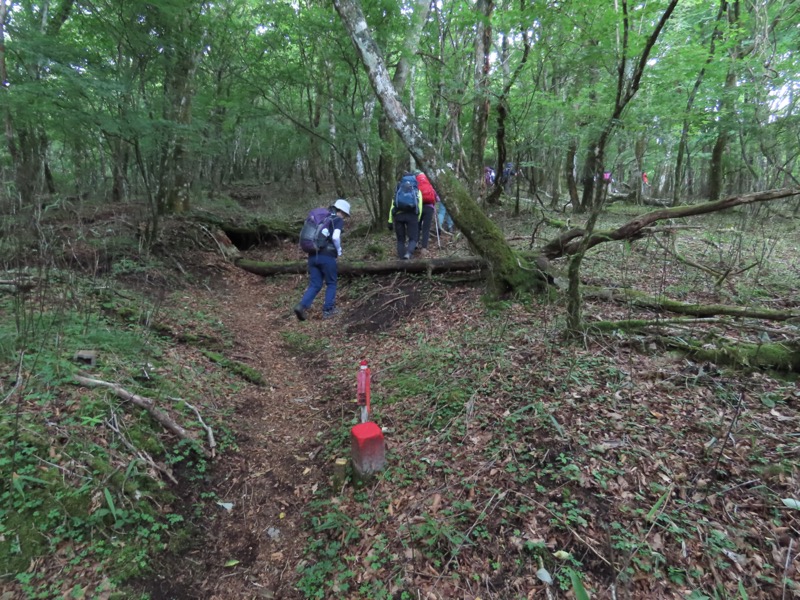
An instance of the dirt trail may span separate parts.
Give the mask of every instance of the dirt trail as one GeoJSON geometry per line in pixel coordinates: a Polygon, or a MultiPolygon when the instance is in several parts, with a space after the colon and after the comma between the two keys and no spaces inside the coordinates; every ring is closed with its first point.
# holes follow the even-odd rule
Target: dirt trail
{"type": "Polygon", "coordinates": [[[297,322],[282,299],[293,283],[286,278],[267,280],[227,265],[224,277],[225,290],[200,294],[196,300],[216,303],[221,309],[217,315],[236,342],[226,355],[259,371],[268,383],[262,387],[248,384],[235,396],[217,399],[218,409],[232,409],[228,425],[234,433],[238,449],[226,451],[215,466],[212,486],[220,502],[233,504],[231,511],[222,506],[204,534],[204,545],[187,555],[186,596],[218,599],[271,598],[289,599],[302,597],[293,587],[306,536],[302,528],[304,507],[328,475],[321,452],[323,446],[318,433],[325,429],[328,409],[314,388],[308,361],[294,356],[287,350],[281,332],[289,328],[313,335],[315,329],[330,326],[320,321],[297,322]],[[232,560],[239,563],[226,567],[232,560]]]}

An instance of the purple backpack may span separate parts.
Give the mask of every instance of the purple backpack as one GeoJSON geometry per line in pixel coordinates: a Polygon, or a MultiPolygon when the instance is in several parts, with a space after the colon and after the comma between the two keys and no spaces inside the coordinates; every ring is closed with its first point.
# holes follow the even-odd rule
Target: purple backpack
{"type": "Polygon", "coordinates": [[[333,214],[328,208],[315,208],[309,212],[300,233],[300,248],[308,254],[315,254],[324,249],[330,242],[332,234],[333,214]]]}

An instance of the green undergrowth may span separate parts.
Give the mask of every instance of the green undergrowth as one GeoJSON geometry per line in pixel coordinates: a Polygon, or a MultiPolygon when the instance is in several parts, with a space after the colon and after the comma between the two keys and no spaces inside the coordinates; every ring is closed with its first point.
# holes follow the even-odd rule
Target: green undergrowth
{"type": "Polygon", "coordinates": [[[156,316],[177,324],[190,316],[167,312],[162,303],[119,288],[113,282],[53,272],[27,295],[0,295],[0,506],[0,561],[3,581],[28,598],[79,597],[131,597],[124,591],[124,581],[145,576],[164,552],[181,552],[192,535],[183,500],[196,495],[210,466],[203,450],[205,432],[190,402],[215,431],[219,451],[231,443],[223,416],[203,404],[204,390],[236,385],[224,371],[211,368],[212,362],[176,364],[170,347],[174,342],[154,333],[148,325],[156,316]],[[156,407],[189,432],[195,441],[177,440],[145,411],[122,399],[107,386],[79,385],[75,377],[81,375],[152,400],[156,407]],[[106,305],[114,298],[124,298],[128,311],[126,318],[106,305]]]}
{"type": "MultiPolygon", "coordinates": [[[[795,498],[800,473],[792,458],[796,434],[789,424],[776,431],[776,415],[790,414],[797,397],[792,388],[758,373],[749,375],[696,366],[680,359],[655,365],[608,347],[586,347],[563,339],[541,305],[483,306],[483,313],[443,332],[421,333],[412,324],[396,333],[399,342],[372,364],[380,379],[372,390],[373,419],[386,427],[387,467],[373,479],[337,490],[320,490],[307,513],[311,538],[299,571],[298,589],[308,598],[416,598],[431,590],[448,597],[462,597],[479,588],[483,598],[523,599],[532,589],[544,597],[547,586],[555,598],[640,594],[643,579],[685,598],[767,598],[797,588],[774,558],[783,541],[775,532],[797,525],[799,514],[782,500],[795,498]],[[706,577],[711,571],[727,574],[718,579],[706,577]]],[[[345,452],[352,420],[347,417],[330,437],[330,455],[345,452]]],[[[350,365],[357,357],[341,357],[350,365]]]]}

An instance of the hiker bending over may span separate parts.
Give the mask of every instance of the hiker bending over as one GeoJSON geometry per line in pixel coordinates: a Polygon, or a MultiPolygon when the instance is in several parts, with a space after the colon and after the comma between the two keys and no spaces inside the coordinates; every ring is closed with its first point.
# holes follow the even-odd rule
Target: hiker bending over
{"type": "Polygon", "coordinates": [[[399,259],[409,260],[417,247],[419,232],[419,221],[422,214],[422,194],[419,189],[415,175],[407,172],[401,179],[396,189],[395,197],[392,208],[389,213],[388,228],[395,231],[397,240],[397,255],[399,259]]]}
{"type": "Polygon", "coordinates": [[[326,288],[323,309],[323,320],[332,317],[338,312],[335,306],[338,274],[337,259],[342,255],[341,234],[344,228],[344,218],[350,217],[350,203],[343,199],[337,199],[328,210],[328,216],[324,214],[325,209],[315,209],[310,212],[300,236],[302,248],[308,252],[308,262],[309,284],[299,303],[292,309],[300,321],[307,320],[307,312],[325,282],[326,288]],[[314,213],[322,215],[315,224],[312,217],[314,213]],[[303,238],[310,238],[312,243],[307,245],[309,240],[303,238]],[[305,234],[310,230],[310,235],[305,234]]]}

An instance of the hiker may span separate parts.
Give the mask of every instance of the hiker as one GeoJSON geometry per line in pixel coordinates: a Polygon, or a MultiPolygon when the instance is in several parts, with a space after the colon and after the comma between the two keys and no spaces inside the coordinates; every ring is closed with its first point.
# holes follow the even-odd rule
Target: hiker
{"type": "Polygon", "coordinates": [[[430,231],[435,211],[435,205],[439,198],[437,193],[424,173],[417,171],[416,178],[419,190],[422,196],[422,210],[420,222],[420,233],[419,240],[420,254],[424,256],[427,252],[428,244],[430,235],[430,231]]]}
{"type": "Polygon", "coordinates": [[[443,202],[439,201],[437,215],[439,227],[443,233],[452,234],[454,227],[454,223],[452,218],[449,214],[443,202]]]}
{"type": "MultiPolygon", "coordinates": [[[[452,234],[454,229],[454,223],[452,218],[446,208],[443,202],[439,198],[437,212],[437,218],[440,231],[447,234],[452,234]]],[[[452,171],[456,170],[452,163],[447,163],[447,168],[452,171]]],[[[440,175],[444,174],[445,170],[441,169],[436,173],[440,175]]]]}
{"type": "Polygon", "coordinates": [[[513,179],[516,175],[516,173],[513,162],[507,162],[504,166],[501,176],[501,183],[503,187],[506,194],[510,195],[513,179]]]}
{"type": "Polygon", "coordinates": [[[422,194],[419,189],[416,177],[413,173],[406,173],[401,179],[397,186],[393,205],[389,213],[388,229],[396,232],[398,258],[405,260],[410,259],[416,248],[419,236],[419,221],[422,214],[422,194]]]}
{"type": "Polygon", "coordinates": [[[486,166],[484,168],[484,189],[487,189],[493,186],[495,182],[496,172],[492,167],[486,166]]]}
{"type": "Polygon", "coordinates": [[[344,228],[344,218],[350,218],[350,203],[343,199],[337,199],[329,208],[329,214],[320,231],[322,242],[317,250],[309,252],[308,261],[309,284],[303,296],[298,304],[294,306],[293,310],[298,320],[303,321],[307,320],[307,313],[324,282],[326,288],[323,309],[323,320],[335,316],[338,312],[335,306],[338,273],[337,258],[342,255],[341,234],[344,228]]]}

